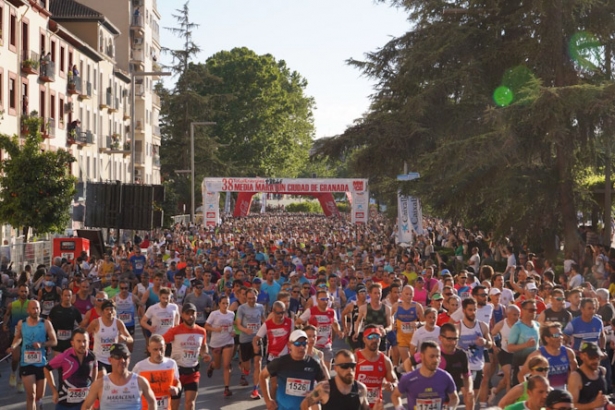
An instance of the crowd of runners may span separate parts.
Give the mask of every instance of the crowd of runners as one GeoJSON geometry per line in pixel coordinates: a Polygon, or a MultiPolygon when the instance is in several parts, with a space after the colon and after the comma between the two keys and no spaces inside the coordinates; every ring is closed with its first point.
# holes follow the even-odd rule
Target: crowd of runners
{"type": "Polygon", "coordinates": [[[135,237],[133,241],[114,245],[101,260],[84,254],[72,262],[55,257],[51,266],[41,266],[15,274],[7,270],[10,261],[2,260],[2,280],[6,307],[2,331],[9,336],[10,386],[25,393],[27,410],[39,409],[47,385],[57,409],[179,409],[194,410],[201,377],[221,372],[225,384],[223,395],[233,401],[231,371],[240,371],[239,385],[251,387],[251,400],[263,400],[268,409],[383,409],[389,400],[396,409],[427,410],[455,409],[461,402],[468,409],[496,406],[513,410],[593,410],[611,406],[613,346],[611,321],[615,322],[615,258],[588,233],[582,234],[587,246],[579,255],[567,254],[560,266],[512,238],[490,238],[485,233],[426,218],[425,232],[410,247],[395,244],[394,226],[379,218],[357,227],[345,219],[278,213],[225,221],[216,228],[177,225],[172,229],[135,237]],[[144,332],[148,358],[130,366],[136,330],[144,332]]]}

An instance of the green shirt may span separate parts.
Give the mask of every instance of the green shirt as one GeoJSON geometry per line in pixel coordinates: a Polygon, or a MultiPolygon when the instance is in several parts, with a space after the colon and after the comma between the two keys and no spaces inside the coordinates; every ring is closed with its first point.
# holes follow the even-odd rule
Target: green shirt
{"type": "Polygon", "coordinates": [[[103,290],[107,295],[109,299],[111,299],[115,297],[120,291],[119,286],[115,287],[110,286],[106,287],[103,290]]]}

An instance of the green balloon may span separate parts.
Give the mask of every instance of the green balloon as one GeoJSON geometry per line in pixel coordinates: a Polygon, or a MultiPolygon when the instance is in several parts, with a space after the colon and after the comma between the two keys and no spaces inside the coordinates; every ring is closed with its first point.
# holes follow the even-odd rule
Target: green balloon
{"type": "Polygon", "coordinates": [[[507,106],[511,104],[514,98],[513,93],[511,89],[505,86],[500,86],[494,91],[493,95],[493,99],[496,104],[501,107],[507,106]]]}

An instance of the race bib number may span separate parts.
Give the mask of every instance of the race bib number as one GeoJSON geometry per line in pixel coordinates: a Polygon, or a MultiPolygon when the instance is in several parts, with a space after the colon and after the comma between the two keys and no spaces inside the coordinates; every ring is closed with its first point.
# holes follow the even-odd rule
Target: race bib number
{"type": "Polygon", "coordinates": [[[162,320],[161,318],[160,325],[162,327],[171,327],[173,324],[173,319],[169,318],[163,318],[162,320]]]}
{"type": "Polygon", "coordinates": [[[163,410],[168,409],[169,407],[169,396],[165,396],[165,397],[156,398],[157,404],[157,408],[163,410]]]}
{"type": "Polygon", "coordinates": [[[66,399],[67,403],[78,403],[83,402],[85,398],[87,395],[89,389],[87,387],[85,388],[69,388],[67,394],[66,399]]]}
{"type": "Polygon", "coordinates": [[[317,333],[318,337],[328,337],[331,331],[331,326],[329,325],[320,325],[322,326],[318,326],[317,333]]]}
{"type": "Polygon", "coordinates": [[[286,385],[286,394],[293,396],[298,396],[302,397],[307,395],[310,390],[311,381],[304,379],[296,379],[288,378],[286,385]]]}
{"type": "Polygon", "coordinates": [[[196,360],[198,352],[195,350],[184,350],[184,353],[183,358],[187,360],[196,360]]]}
{"type": "Polygon", "coordinates": [[[431,399],[417,399],[416,402],[415,410],[441,410],[442,406],[442,400],[439,398],[435,398],[431,399]]]}
{"type": "Polygon", "coordinates": [[[135,269],[138,270],[142,270],[144,268],[144,264],[141,262],[136,262],[135,265],[135,269]]]}
{"type": "Polygon", "coordinates": [[[24,353],[24,362],[28,364],[35,364],[42,363],[42,352],[37,350],[33,351],[26,350],[24,353]]]}
{"type": "Polygon", "coordinates": [[[377,387],[372,387],[374,388],[368,388],[367,391],[367,399],[370,404],[375,403],[379,398],[380,400],[381,389],[377,387]]]}
{"type": "Polygon", "coordinates": [[[246,327],[254,333],[256,333],[260,327],[260,324],[256,323],[248,323],[246,327]]]}
{"type": "Polygon", "coordinates": [[[410,322],[403,322],[402,321],[401,326],[402,333],[413,333],[416,329],[416,327],[414,323],[410,322]]]}
{"type": "Polygon", "coordinates": [[[43,304],[43,310],[44,312],[48,312],[53,308],[55,304],[54,301],[44,301],[43,304]]]}
{"type": "Polygon", "coordinates": [[[57,333],[58,340],[66,341],[71,339],[72,333],[70,330],[58,330],[57,333]]]}
{"type": "Polygon", "coordinates": [[[204,320],[204,312],[200,311],[202,312],[196,312],[196,321],[199,322],[203,322],[204,320]]]}
{"type": "Polygon", "coordinates": [[[129,313],[120,313],[118,316],[120,320],[121,321],[125,323],[127,322],[131,322],[132,320],[132,315],[129,313]]]}
{"type": "Polygon", "coordinates": [[[112,344],[101,344],[101,349],[103,353],[109,353],[110,349],[110,346],[111,348],[112,344]]]}

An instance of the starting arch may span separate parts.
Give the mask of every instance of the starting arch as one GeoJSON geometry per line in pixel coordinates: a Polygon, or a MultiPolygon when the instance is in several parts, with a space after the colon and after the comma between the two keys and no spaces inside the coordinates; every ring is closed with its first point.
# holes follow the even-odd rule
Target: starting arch
{"type": "Polygon", "coordinates": [[[339,214],[332,193],[337,192],[347,193],[352,207],[351,218],[353,223],[366,223],[368,219],[369,195],[367,179],[283,179],[261,178],[205,178],[202,183],[203,207],[204,221],[206,226],[214,226],[218,224],[220,209],[219,204],[220,192],[239,192],[233,215],[235,218],[249,215],[252,198],[256,193],[269,193],[312,196],[318,199],[326,216],[331,216],[339,214]]]}

